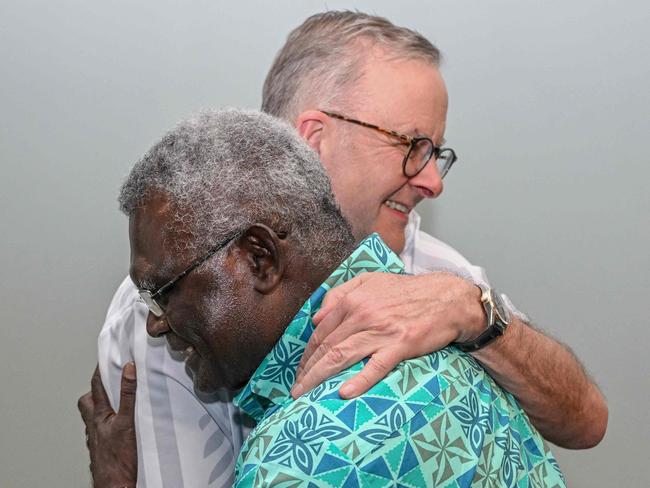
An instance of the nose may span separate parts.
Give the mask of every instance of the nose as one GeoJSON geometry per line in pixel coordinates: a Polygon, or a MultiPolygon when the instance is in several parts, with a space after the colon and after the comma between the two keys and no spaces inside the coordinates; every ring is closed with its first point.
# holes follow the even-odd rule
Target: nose
{"type": "Polygon", "coordinates": [[[146,326],[147,332],[150,336],[154,337],[158,337],[163,335],[170,331],[169,323],[168,322],[164,315],[161,317],[156,317],[153,313],[149,312],[147,319],[146,326]]]}
{"type": "Polygon", "coordinates": [[[443,192],[443,184],[437,166],[436,161],[432,159],[420,173],[409,179],[408,184],[413,187],[425,198],[436,198],[443,192]]]}

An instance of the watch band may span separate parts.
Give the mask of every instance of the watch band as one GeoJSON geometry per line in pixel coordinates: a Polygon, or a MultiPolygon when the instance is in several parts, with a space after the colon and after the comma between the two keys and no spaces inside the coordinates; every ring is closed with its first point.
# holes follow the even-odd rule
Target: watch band
{"type": "Polygon", "coordinates": [[[509,312],[499,294],[494,290],[484,285],[478,285],[482,292],[481,301],[487,316],[487,327],[479,336],[472,340],[463,342],[456,342],[452,344],[464,352],[474,352],[486,346],[504,333],[510,321],[510,317],[509,312]]]}
{"type": "Polygon", "coordinates": [[[470,341],[452,343],[463,352],[474,352],[484,347],[503,334],[505,328],[501,329],[493,325],[489,327],[476,338],[470,341]]]}

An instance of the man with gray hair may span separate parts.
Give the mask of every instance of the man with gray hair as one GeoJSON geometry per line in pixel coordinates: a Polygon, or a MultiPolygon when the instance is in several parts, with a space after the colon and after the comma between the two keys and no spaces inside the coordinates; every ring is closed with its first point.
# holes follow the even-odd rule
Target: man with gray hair
{"type": "MultiPolygon", "coordinates": [[[[459,342],[502,386],[515,395],[541,433],[552,442],[572,449],[596,445],[605,433],[608,412],[604,399],[570,351],[535,329],[501,295],[492,291],[482,269],[472,265],[452,248],[420,231],[415,206],[424,198],[438,197],[443,189],[442,181],[456,159],[454,150],[443,148],[447,103],[446,89],[438,69],[440,54],[423,36],[378,17],[352,12],[329,12],[312,16],[292,32],[274,62],[264,86],[263,110],[286,119],[319,155],[330,176],[334,193],[358,240],[372,229],[401,257],[412,277],[370,273],[356,278],[329,293],[321,311],[314,319],[319,324],[303,357],[293,394],[297,397],[344,368],[368,356],[364,370],[341,385],[340,395],[347,399],[363,393],[402,361],[459,342]]],[[[114,409],[118,404],[121,367],[132,359],[138,364],[139,396],[137,410],[141,484],[164,486],[163,480],[184,480],[187,485],[222,486],[232,477],[235,456],[247,431],[227,395],[221,392],[208,403],[193,395],[183,365],[169,354],[163,341],[145,337],[146,308],[138,302],[134,285],[127,279],[116,293],[99,340],[99,366],[114,409]]]]}
{"type": "MultiPolygon", "coordinates": [[[[354,399],[342,400],[337,393],[339,385],[364,366],[361,362],[343,370],[320,387],[294,401],[291,389],[300,357],[314,329],[313,320],[327,291],[368,272],[403,273],[404,265],[376,233],[366,237],[358,245],[333,196],[319,159],[289,126],[263,113],[232,111],[202,113],[176,126],[133,167],[120,192],[120,208],[128,215],[131,252],[130,275],[149,311],[146,326],[150,336],[165,335],[171,349],[183,356],[197,392],[209,394],[222,388],[241,391],[234,402],[259,423],[245,442],[237,464],[235,486],[309,485],[330,486],[460,486],[479,485],[564,487],[557,463],[515,399],[495,384],[488,374],[467,354],[453,347],[403,362],[373,388],[354,399]]],[[[94,381],[93,392],[80,400],[80,409],[87,426],[95,487],[134,486],[135,438],[122,435],[133,430],[134,401],[125,398],[116,417],[98,381],[94,381]],[[106,426],[106,418],[122,420],[99,434],[97,425],[106,426]],[[122,440],[124,444],[105,443],[107,432],[122,440]]],[[[130,380],[125,372],[125,391],[134,392],[132,370],[130,380]]]]}

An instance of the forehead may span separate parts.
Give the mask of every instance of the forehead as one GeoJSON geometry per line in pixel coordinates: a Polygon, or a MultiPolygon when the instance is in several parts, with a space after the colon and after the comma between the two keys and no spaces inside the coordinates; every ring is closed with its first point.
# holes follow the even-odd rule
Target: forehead
{"type": "Polygon", "coordinates": [[[170,246],[180,237],[171,232],[170,220],[172,216],[172,210],[168,200],[164,196],[156,195],[148,199],[143,206],[139,207],[129,221],[129,231],[131,258],[130,265],[130,275],[136,286],[147,288],[154,284],[158,284],[169,277],[175,267],[173,262],[181,260],[170,246]]]}
{"type": "Polygon", "coordinates": [[[437,67],[427,61],[416,59],[397,59],[375,49],[373,55],[369,56],[364,68],[364,73],[355,90],[360,99],[364,114],[372,122],[385,125],[396,130],[408,132],[416,131],[435,139],[442,138],[445,128],[448,100],[446,87],[437,67]]]}

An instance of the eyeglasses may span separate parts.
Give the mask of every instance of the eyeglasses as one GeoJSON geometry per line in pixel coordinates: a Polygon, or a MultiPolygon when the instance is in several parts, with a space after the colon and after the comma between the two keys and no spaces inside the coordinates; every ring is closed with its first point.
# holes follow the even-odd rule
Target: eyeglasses
{"type": "Polygon", "coordinates": [[[233,240],[241,235],[241,232],[237,232],[210,249],[205,255],[195,261],[187,268],[171,280],[154,292],[144,289],[139,289],[138,293],[153,315],[160,318],[166,311],[159,302],[160,297],[174,287],[181,280],[185,277],[192,271],[205,262],[233,240]]]}
{"type": "Polygon", "coordinates": [[[421,172],[426,166],[433,156],[435,158],[437,168],[441,179],[445,177],[457,159],[454,149],[435,146],[432,140],[427,137],[415,137],[392,130],[383,128],[369,123],[347,117],[338,113],[321,110],[319,111],[328,116],[375,130],[396,138],[401,140],[402,144],[409,147],[408,151],[403,161],[403,173],[405,177],[412,178],[421,172]]]}

